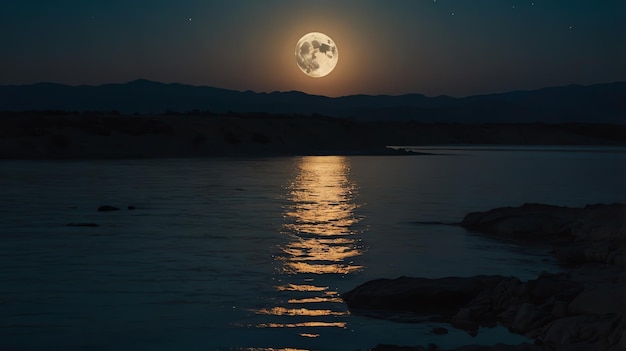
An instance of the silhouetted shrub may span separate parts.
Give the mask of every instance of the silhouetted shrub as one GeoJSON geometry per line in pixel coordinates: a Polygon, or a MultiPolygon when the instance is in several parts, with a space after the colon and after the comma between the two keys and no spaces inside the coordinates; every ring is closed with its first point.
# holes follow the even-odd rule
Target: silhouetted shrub
{"type": "Polygon", "coordinates": [[[262,133],[258,132],[257,132],[252,135],[252,141],[259,144],[266,144],[270,143],[271,139],[266,135],[262,133]]]}
{"type": "Polygon", "coordinates": [[[19,134],[19,135],[23,136],[36,137],[41,137],[45,136],[50,135],[51,132],[46,128],[37,127],[29,128],[24,128],[24,126],[19,134]]]}
{"type": "Polygon", "coordinates": [[[110,136],[111,134],[111,130],[109,127],[100,125],[96,125],[91,127],[87,128],[88,132],[89,133],[93,135],[104,136],[110,136]]]}
{"type": "Polygon", "coordinates": [[[214,114],[209,110],[204,110],[194,109],[192,110],[187,112],[186,115],[193,116],[210,116],[214,114]]]}
{"type": "Polygon", "coordinates": [[[193,138],[192,142],[192,146],[197,147],[198,147],[206,143],[207,139],[208,138],[204,135],[202,134],[198,134],[193,138]]]}
{"type": "Polygon", "coordinates": [[[41,115],[50,116],[61,116],[74,115],[80,113],[76,111],[52,110],[39,110],[37,111],[33,111],[33,113],[41,115]]]}
{"type": "Polygon", "coordinates": [[[166,109],[163,113],[163,115],[169,116],[173,116],[182,115],[178,111],[170,109],[166,109]]]}
{"type": "Polygon", "coordinates": [[[163,123],[157,122],[149,124],[147,129],[149,133],[153,134],[171,136],[175,134],[174,129],[172,126],[163,123]]]}
{"type": "Polygon", "coordinates": [[[232,132],[228,131],[230,132],[226,132],[224,136],[226,141],[230,144],[239,144],[241,143],[241,139],[236,135],[232,132]]]}
{"type": "Polygon", "coordinates": [[[68,147],[71,143],[71,139],[68,137],[64,135],[60,134],[52,134],[54,135],[50,136],[50,141],[53,146],[60,148],[64,148],[68,147]]]}

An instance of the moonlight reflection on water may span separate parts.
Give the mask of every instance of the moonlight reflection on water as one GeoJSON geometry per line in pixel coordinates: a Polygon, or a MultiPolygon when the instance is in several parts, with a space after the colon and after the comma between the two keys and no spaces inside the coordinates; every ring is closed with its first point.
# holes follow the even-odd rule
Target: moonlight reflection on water
{"type": "Polygon", "coordinates": [[[325,274],[329,273],[344,274],[361,270],[361,266],[354,264],[351,259],[362,254],[352,226],[360,220],[353,214],[357,206],[354,202],[357,187],[349,179],[350,164],[346,157],[304,157],[298,165],[299,173],[288,188],[290,202],[285,211],[284,233],[293,239],[283,248],[284,272],[294,274],[300,273],[325,274]]]}
{"type": "Polygon", "coordinates": [[[297,171],[294,178],[287,186],[287,204],[284,211],[284,222],[282,233],[291,239],[279,249],[283,253],[276,257],[279,267],[279,273],[286,284],[275,287],[279,291],[292,291],[295,295],[287,301],[287,307],[281,306],[257,310],[258,314],[270,315],[278,317],[295,317],[301,319],[279,323],[264,323],[258,327],[289,328],[304,328],[300,336],[309,338],[319,336],[317,328],[323,327],[346,328],[346,323],[340,319],[348,313],[342,303],[338,291],[334,291],[328,287],[315,284],[319,277],[325,275],[344,275],[360,271],[364,268],[351,261],[363,253],[358,234],[353,228],[359,220],[353,211],[358,207],[355,201],[357,187],[349,178],[350,166],[348,158],[337,156],[332,157],[303,157],[297,165],[297,171]]]}

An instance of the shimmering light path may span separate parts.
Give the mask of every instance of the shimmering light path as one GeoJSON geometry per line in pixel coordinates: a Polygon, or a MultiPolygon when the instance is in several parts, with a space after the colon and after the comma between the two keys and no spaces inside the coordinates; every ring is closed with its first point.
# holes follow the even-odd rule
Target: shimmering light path
{"type": "Polygon", "coordinates": [[[255,310],[258,314],[276,317],[280,322],[261,323],[256,327],[267,328],[300,328],[299,335],[304,338],[318,338],[325,328],[346,328],[345,315],[349,314],[339,297],[339,293],[326,286],[315,284],[324,275],[345,275],[360,271],[363,267],[353,261],[364,253],[360,243],[359,233],[352,228],[359,220],[354,211],[358,206],[355,201],[357,186],[349,179],[350,165],[347,157],[303,157],[298,164],[295,177],[286,187],[288,200],[284,213],[283,234],[291,239],[279,248],[282,254],[275,256],[278,264],[277,272],[283,285],[276,286],[277,291],[292,291],[292,297],[285,301],[286,306],[277,306],[255,310]]]}

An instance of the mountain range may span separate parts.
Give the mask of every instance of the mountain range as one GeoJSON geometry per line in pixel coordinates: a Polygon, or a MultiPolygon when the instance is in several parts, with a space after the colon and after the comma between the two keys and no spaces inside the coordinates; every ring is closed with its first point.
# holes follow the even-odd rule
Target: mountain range
{"type": "Polygon", "coordinates": [[[225,113],[229,112],[246,113],[257,112],[275,114],[319,115],[366,120],[380,120],[389,121],[412,120],[423,122],[462,123],[591,123],[626,124],[626,82],[618,82],[585,86],[575,85],[456,98],[448,96],[429,97],[422,94],[390,95],[354,95],[332,98],[295,91],[264,93],[229,90],[206,86],[196,86],[173,83],[168,84],[140,79],[128,83],[91,86],[86,85],[74,86],[51,83],[39,83],[28,85],[0,85],[0,111],[62,110],[67,111],[118,111],[124,114],[158,114],[168,112],[187,113],[193,111],[209,111],[213,113],[225,113]]]}

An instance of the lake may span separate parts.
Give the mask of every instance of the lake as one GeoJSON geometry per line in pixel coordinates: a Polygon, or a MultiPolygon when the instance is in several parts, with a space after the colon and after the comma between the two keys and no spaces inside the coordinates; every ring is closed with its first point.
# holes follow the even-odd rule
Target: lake
{"type": "Polygon", "coordinates": [[[482,329],[475,338],[448,326],[450,334],[442,336],[430,333],[437,323],[410,324],[373,319],[349,313],[338,295],[370,279],[409,276],[432,278],[484,274],[513,275],[525,280],[560,269],[546,247],[520,247],[513,242],[496,240],[454,226],[469,212],[533,202],[569,206],[626,201],[626,148],[570,147],[498,147],[420,147],[415,149],[432,155],[408,156],[313,156],[307,157],[52,161],[0,161],[0,350],[268,350],[365,350],[379,343],[451,347],[467,344],[519,343],[526,340],[501,328],[482,329]],[[98,206],[107,204],[121,209],[113,212],[97,212],[98,206]]]}

